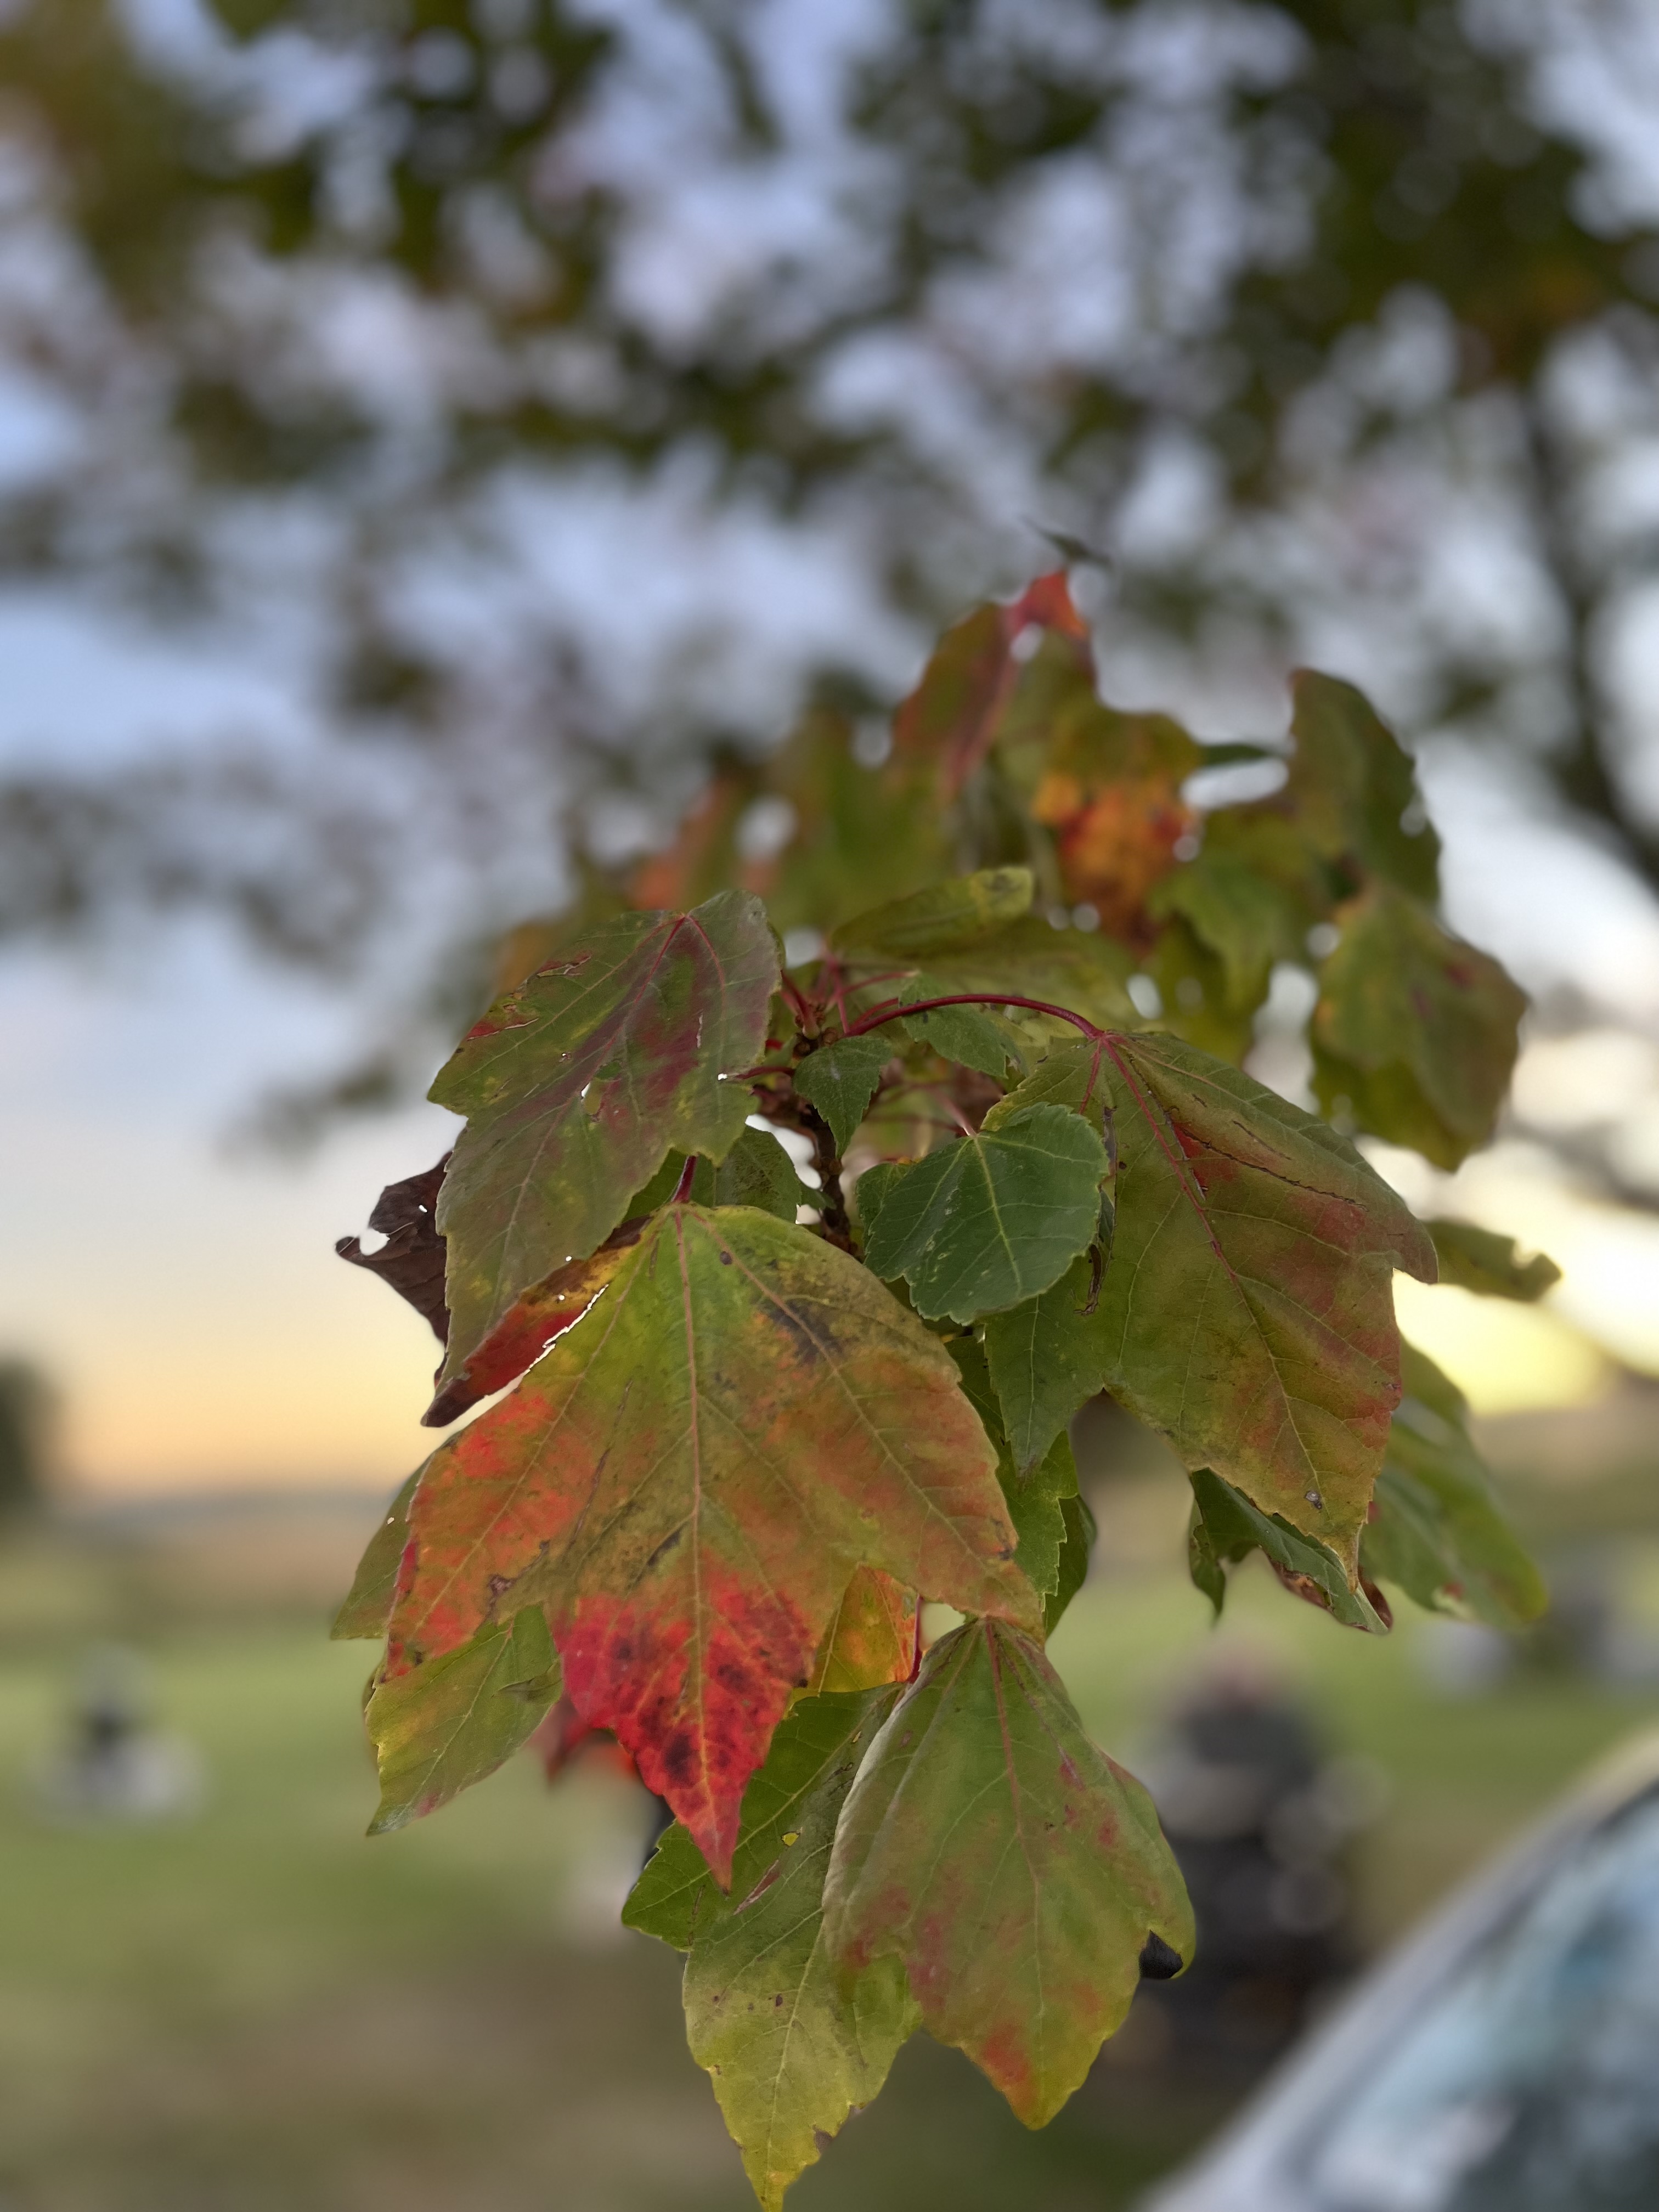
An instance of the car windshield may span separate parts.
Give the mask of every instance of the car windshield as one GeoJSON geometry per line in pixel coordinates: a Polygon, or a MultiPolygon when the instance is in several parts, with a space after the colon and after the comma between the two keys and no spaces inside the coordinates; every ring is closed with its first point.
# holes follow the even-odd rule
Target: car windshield
{"type": "Polygon", "coordinates": [[[1659,1792],[1652,1792],[1582,1840],[1492,1937],[1437,1991],[1311,2148],[1308,2178],[1319,2212],[1653,2212],[1659,2204],[1659,1792]]]}

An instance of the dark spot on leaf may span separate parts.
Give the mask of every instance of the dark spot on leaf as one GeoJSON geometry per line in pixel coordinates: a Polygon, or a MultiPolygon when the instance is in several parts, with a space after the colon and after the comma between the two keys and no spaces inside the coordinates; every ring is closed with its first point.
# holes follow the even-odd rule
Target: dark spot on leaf
{"type": "Polygon", "coordinates": [[[670,1734],[663,1746],[662,1763],[669,1779],[678,1786],[689,1784],[696,1769],[696,1747],[689,1731],[678,1729],[670,1734]]]}
{"type": "Polygon", "coordinates": [[[733,1264],[732,1255],[728,1250],[721,1249],[720,1258],[721,1265],[729,1266],[733,1264]]]}
{"type": "Polygon", "coordinates": [[[685,1528],[683,1525],[671,1532],[653,1551],[647,1560],[645,1571],[648,1573],[664,1559],[672,1554],[683,1540],[685,1528]]]}

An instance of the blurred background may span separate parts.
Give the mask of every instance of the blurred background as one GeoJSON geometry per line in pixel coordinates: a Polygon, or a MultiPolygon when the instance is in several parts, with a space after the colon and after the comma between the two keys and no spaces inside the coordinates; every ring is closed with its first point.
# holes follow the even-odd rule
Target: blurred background
{"type": "MultiPolygon", "coordinates": [[[[1413,1203],[1515,1233],[1565,1270],[1536,1309],[1403,1285],[1401,1322],[1470,1394],[1510,1510],[1547,1564],[1556,1610],[1521,1644],[1416,1617],[1375,1646],[1242,1579],[1218,1635],[1184,1577],[1182,1489],[1150,1440],[1102,1415],[1079,1439],[1103,1536],[1055,1652],[1101,1741],[1157,1780],[1198,1885],[1250,1870],[1285,1944],[1134,2020],[1053,2129],[1029,2138],[957,2057],[921,2044],[791,2202],[814,2206],[1115,2206],[1199,2140],[1320,1996],[1659,1701],[1659,19],[1644,0],[0,0],[0,2207],[6,2212],[498,2212],[739,2207],[744,2185],[680,2033],[673,1959],[613,1925],[647,1828],[635,1786],[599,1762],[549,1792],[528,1759],[416,1831],[364,1843],[374,1794],[356,1713],[365,1654],[321,1635],[386,1495],[423,1453],[423,1324],[331,1257],[385,1182],[429,1163],[451,1123],[419,1098],[447,1042],[480,1002],[501,932],[664,842],[717,764],[763,754],[814,703],[850,713],[872,746],[942,621],[1073,555],[1113,701],[1171,707],[1217,741],[1282,732],[1285,670],[1306,660],[1363,684],[1412,744],[1445,845],[1449,919],[1510,964],[1534,1003],[1501,1140],[1453,1178],[1374,1147],[1413,1203]],[[1204,1735],[1215,1711],[1254,1713],[1273,1789],[1231,1836],[1205,1809],[1204,1735]]],[[[1297,1096],[1308,979],[1285,968],[1263,1018],[1257,1072],[1297,1096]]]]}

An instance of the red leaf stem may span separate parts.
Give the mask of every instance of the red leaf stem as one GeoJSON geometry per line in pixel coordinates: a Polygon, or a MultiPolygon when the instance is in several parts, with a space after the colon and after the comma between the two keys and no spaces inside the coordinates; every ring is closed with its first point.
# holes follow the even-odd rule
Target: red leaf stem
{"type": "Polygon", "coordinates": [[[877,1010],[846,1029],[848,1037],[863,1034],[891,1020],[955,1005],[976,1005],[1015,1006],[1064,1020],[1075,1026],[1094,1042],[1099,1043],[1110,1034],[1070,1009],[1022,995],[996,993],[964,993],[926,999],[877,1010]]]}

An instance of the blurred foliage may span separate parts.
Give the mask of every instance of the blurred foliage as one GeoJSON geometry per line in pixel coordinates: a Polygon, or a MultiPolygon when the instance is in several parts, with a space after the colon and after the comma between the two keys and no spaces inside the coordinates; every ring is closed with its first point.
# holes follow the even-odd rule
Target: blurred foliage
{"type": "MultiPolygon", "coordinates": [[[[687,464],[719,505],[796,521],[857,517],[878,605],[934,618],[1015,561],[1019,503],[1113,556],[1115,635],[1220,665],[1255,642],[1276,657],[1321,591],[1401,613],[1400,679],[1419,719],[1523,743],[1555,787],[1659,882],[1659,837],[1633,795],[1627,724],[1597,656],[1601,629],[1653,563],[1659,529],[1595,516],[1611,456],[1651,434],[1659,248],[1616,154],[1563,118],[1564,40],[1612,82],[1650,65],[1640,9],[1520,0],[1293,0],[1172,9],[1091,0],[911,0],[874,16],[519,0],[23,0],[0,17],[8,273],[0,283],[0,345],[79,416],[67,453],[0,495],[0,554],[12,574],[123,582],[168,607],[240,606],[269,590],[255,555],[301,533],[287,563],[311,593],[336,732],[374,734],[372,788],[406,781],[427,834],[454,839],[480,807],[522,823],[551,883],[567,839],[592,842],[583,793],[629,781],[661,831],[696,794],[702,762],[753,763],[755,734],[666,673],[643,700],[595,661],[575,611],[550,603],[484,656],[454,648],[398,598],[410,555],[476,551],[509,473],[556,487],[596,460],[636,479],[687,464]],[[1439,624],[1411,602],[1439,499],[1480,479],[1528,575],[1537,619],[1439,624]],[[1175,458],[1202,487],[1202,520],[1174,543],[1139,529],[1149,482],[1175,458]]],[[[204,799],[193,769],[161,764],[105,784],[48,770],[0,786],[6,927],[70,927],[131,904],[212,903],[295,957],[338,961],[394,902],[408,830],[361,787],[235,774],[204,799]],[[179,829],[202,812],[289,824],[288,845],[179,829]]],[[[1131,811],[1155,805],[1178,836],[1177,763],[1144,731],[1125,738],[1131,811]]],[[[872,702],[851,638],[843,665],[815,672],[823,705],[858,715],[872,702]]],[[[1087,824],[1104,872],[1115,856],[1110,805],[1087,824]]],[[[733,836],[739,814],[705,801],[710,842],[733,836]]]]}
{"type": "Polygon", "coordinates": [[[32,1363],[16,1358],[0,1360],[0,1524],[27,1516],[44,1503],[52,1474],[52,1449],[56,1407],[54,1395],[43,1376],[32,1363]]]}

